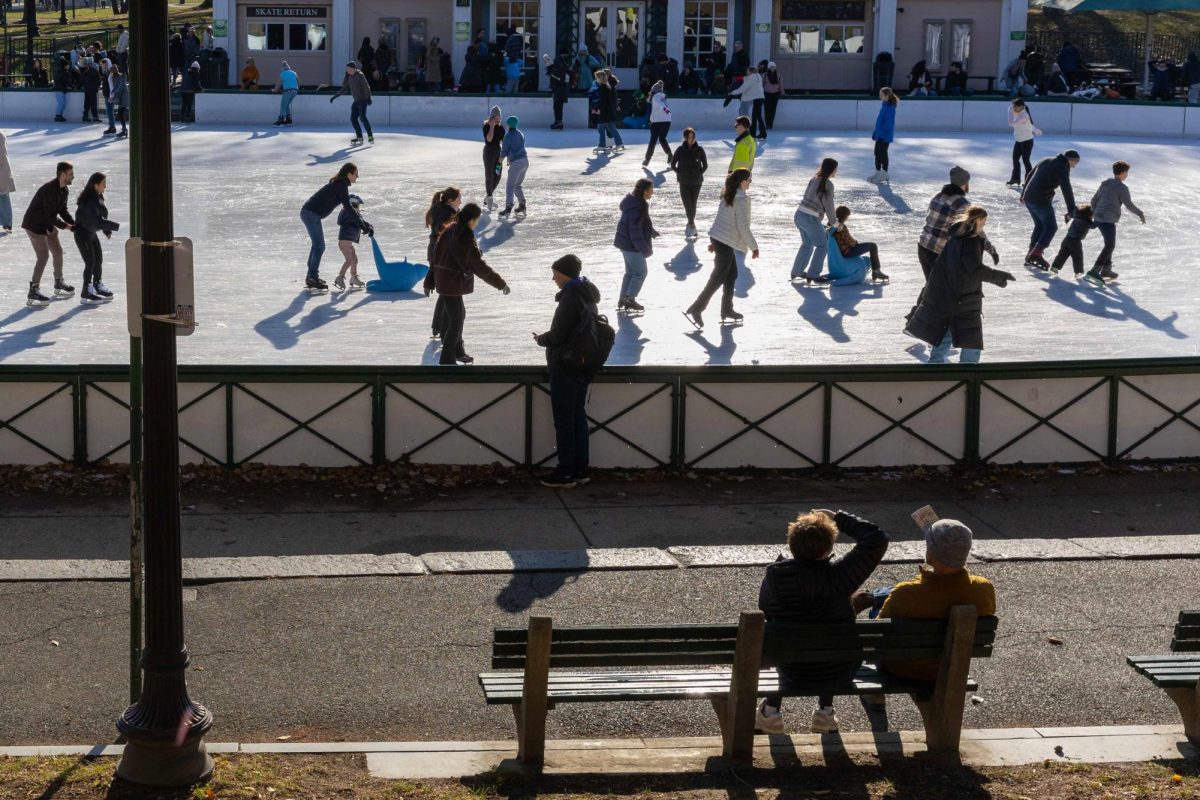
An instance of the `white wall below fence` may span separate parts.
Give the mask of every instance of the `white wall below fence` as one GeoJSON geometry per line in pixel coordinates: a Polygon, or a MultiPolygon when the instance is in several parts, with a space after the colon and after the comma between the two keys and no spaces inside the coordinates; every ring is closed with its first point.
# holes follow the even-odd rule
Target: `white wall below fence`
{"type": "MultiPolygon", "coordinates": [[[[1048,134],[1200,139],[1200,106],[1137,103],[1040,101],[1035,98],[1030,103],[1038,127],[1048,134]]],[[[501,105],[505,115],[517,114],[525,128],[547,127],[553,120],[551,100],[546,96],[510,96],[397,94],[378,95],[367,113],[374,126],[385,129],[479,125],[493,104],[501,105]]],[[[897,111],[897,131],[946,132],[1008,132],[1004,99],[903,98],[897,111]]],[[[785,99],[779,106],[775,127],[781,130],[846,130],[871,131],[880,103],[874,98],[804,97],[785,99]]],[[[205,92],[196,97],[198,124],[267,125],[278,116],[279,96],[269,92],[223,92],[205,92]]],[[[56,102],[52,91],[0,90],[0,122],[51,121],[56,102]]],[[[697,128],[727,128],[737,111],[736,103],[725,108],[720,98],[674,97],[670,103],[676,121],[697,128]]],[[[348,125],[350,98],[340,98],[331,105],[328,94],[301,94],[292,103],[293,118],[301,125],[341,126],[348,125]]],[[[587,102],[584,96],[572,95],[564,110],[564,124],[571,129],[587,127],[587,102]]],[[[82,94],[75,92],[68,94],[67,120],[75,120],[82,115],[82,94]]]]}

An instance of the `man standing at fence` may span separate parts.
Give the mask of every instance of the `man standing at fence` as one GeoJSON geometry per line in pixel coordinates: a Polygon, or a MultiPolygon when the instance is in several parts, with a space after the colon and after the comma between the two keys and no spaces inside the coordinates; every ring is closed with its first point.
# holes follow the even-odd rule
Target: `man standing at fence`
{"type": "MultiPolygon", "coordinates": [[[[123,24],[118,24],[117,28],[119,35],[117,43],[115,47],[115,60],[124,75],[128,73],[128,51],[130,39],[130,35],[123,24]]],[[[117,0],[113,0],[114,10],[117,4],[117,0]]]]}

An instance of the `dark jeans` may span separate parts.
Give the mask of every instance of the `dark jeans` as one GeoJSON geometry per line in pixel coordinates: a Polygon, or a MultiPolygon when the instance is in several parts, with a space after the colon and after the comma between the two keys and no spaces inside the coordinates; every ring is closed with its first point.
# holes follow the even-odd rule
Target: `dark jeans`
{"type": "MultiPolygon", "coordinates": [[[[96,93],[85,91],[83,99],[83,119],[87,120],[98,116],[98,97],[96,93]]],[[[184,95],[185,107],[187,95],[184,95]]]]}
{"type": "Polygon", "coordinates": [[[876,140],[874,147],[875,170],[889,171],[889,159],[888,150],[891,143],[876,140]]]}
{"type": "Polygon", "coordinates": [[[1021,164],[1023,161],[1024,167],[1024,173],[1027,180],[1032,169],[1031,162],[1031,157],[1034,141],[1035,140],[1031,139],[1023,142],[1014,142],[1012,154],[1012,172],[1010,178],[1009,183],[1017,183],[1021,181],[1021,164]]]}
{"type": "Polygon", "coordinates": [[[723,315],[733,310],[732,303],[733,293],[737,275],[737,265],[733,248],[726,244],[712,239],[715,249],[715,260],[714,267],[708,282],[696,300],[688,310],[692,312],[703,312],[718,288],[722,289],[721,311],[723,315]]]}
{"type": "Polygon", "coordinates": [[[767,129],[772,129],[778,106],[782,93],[769,93],[765,94],[765,121],[767,129]]]}
{"type": "Polygon", "coordinates": [[[1030,240],[1030,247],[1039,251],[1043,250],[1050,245],[1057,231],[1057,215],[1052,205],[1036,205],[1027,201],[1026,207],[1034,222],[1034,227],[1030,240]]]}
{"type": "Polygon", "coordinates": [[[680,194],[687,218],[687,224],[694,226],[698,199],[702,184],[689,185],[679,184],[679,190],[680,194]]]}
{"type": "Polygon", "coordinates": [[[1074,272],[1077,276],[1084,273],[1082,239],[1067,236],[1062,240],[1059,250],[1052,263],[1052,269],[1059,270],[1065,263],[1069,256],[1071,260],[1074,272]]]}
{"type": "Polygon", "coordinates": [[[500,175],[496,168],[500,161],[500,148],[493,148],[485,147],[483,151],[483,159],[485,171],[485,184],[486,194],[488,197],[492,196],[495,189],[498,185],[500,180],[500,175]]]}
{"type": "Polygon", "coordinates": [[[655,122],[650,124],[650,130],[651,136],[646,150],[645,161],[649,162],[653,156],[655,145],[660,144],[667,157],[669,163],[672,156],[672,152],[667,141],[667,136],[671,123],[669,122],[655,122]]]}
{"type": "Polygon", "coordinates": [[[566,99],[560,99],[556,97],[553,101],[553,110],[555,123],[561,123],[563,118],[563,110],[566,99]]]}
{"type": "Polygon", "coordinates": [[[456,357],[465,354],[462,336],[465,319],[465,305],[463,296],[447,295],[438,295],[443,306],[444,320],[441,355],[439,363],[443,365],[455,365],[456,357]]]}
{"type": "Polygon", "coordinates": [[[763,99],[752,100],[751,121],[751,126],[750,131],[753,138],[767,138],[767,125],[763,115],[764,103],[763,99]]]}
{"type": "MultiPolygon", "coordinates": [[[[188,122],[194,122],[195,118],[195,92],[181,92],[181,121],[188,122]]],[[[93,108],[93,116],[96,114],[93,108]]],[[[85,107],[85,117],[87,112],[85,107]]]]}
{"type": "Polygon", "coordinates": [[[551,405],[555,429],[558,464],[558,472],[565,476],[579,476],[587,473],[589,465],[589,426],[586,411],[586,404],[591,378],[569,374],[561,369],[550,368],[549,377],[551,405]]]}
{"type": "Polygon", "coordinates": [[[843,255],[848,258],[852,258],[864,255],[869,254],[870,258],[872,273],[882,272],[881,270],[877,244],[872,242],[860,243],[853,247],[848,252],[843,255]]]}
{"type": "Polygon", "coordinates": [[[301,220],[305,227],[311,241],[310,251],[307,264],[307,278],[314,279],[319,278],[319,267],[325,247],[322,220],[316,213],[302,209],[300,215],[301,220]]]}
{"type": "Polygon", "coordinates": [[[1096,227],[1103,239],[1104,245],[1097,257],[1094,268],[1098,269],[1102,267],[1111,267],[1112,261],[1112,256],[1116,243],[1116,223],[1102,223],[1096,223],[1096,227]]]}
{"type": "Polygon", "coordinates": [[[373,135],[372,127],[366,115],[367,105],[366,101],[353,101],[351,107],[351,123],[355,132],[356,138],[362,138],[363,134],[362,128],[365,127],[367,135],[373,135]]]}
{"type": "Polygon", "coordinates": [[[85,291],[94,283],[102,281],[102,251],[100,242],[97,234],[80,230],[73,235],[84,264],[83,282],[85,291]]]}

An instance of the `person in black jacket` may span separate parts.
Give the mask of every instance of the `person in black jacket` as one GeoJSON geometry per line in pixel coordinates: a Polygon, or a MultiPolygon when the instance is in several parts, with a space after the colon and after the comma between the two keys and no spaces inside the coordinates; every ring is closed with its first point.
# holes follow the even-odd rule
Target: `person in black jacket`
{"type": "Polygon", "coordinates": [[[120,228],[119,224],[109,221],[104,196],[106,188],[106,177],[104,173],[97,172],[90,177],[77,200],[76,223],[74,229],[74,239],[84,262],[83,283],[80,297],[81,303],[88,305],[111,301],[112,294],[102,282],[102,250],[98,235],[102,233],[107,240],[120,228]]]}
{"type": "Polygon", "coordinates": [[[306,287],[311,293],[327,291],[327,285],[319,276],[320,261],[325,248],[322,220],[340,206],[347,210],[353,210],[349,200],[349,188],[358,178],[358,170],[354,162],[347,162],[342,165],[337,174],[307,200],[301,209],[300,218],[311,240],[311,245],[307,265],[306,287]]]}
{"type": "MultiPolygon", "coordinates": [[[[856,615],[851,599],[882,560],[889,543],[887,535],[875,525],[846,512],[817,509],[800,515],[788,525],[787,542],[793,558],[778,561],[767,568],[760,590],[758,604],[768,623],[851,623],[856,615]],[[840,532],[855,540],[855,547],[843,557],[831,559],[835,540],[840,532]]],[[[852,661],[828,663],[781,664],[776,667],[782,691],[817,694],[819,707],[812,714],[810,730],[816,734],[838,731],[838,722],[833,705],[833,693],[850,685],[862,661],[852,661]]],[[[784,733],[781,711],[782,694],[765,697],[756,714],[756,727],[766,733],[784,733]]]]}
{"type": "Polygon", "coordinates": [[[82,123],[99,122],[98,111],[98,94],[103,80],[95,64],[89,59],[82,59],[81,64],[80,80],[83,93],[83,110],[82,123]]]}
{"type": "Polygon", "coordinates": [[[180,91],[182,100],[181,109],[181,121],[185,123],[195,123],[195,94],[203,91],[200,74],[200,66],[198,61],[193,61],[183,76],[180,86],[180,91]]]}
{"type": "Polygon", "coordinates": [[[568,97],[571,86],[570,65],[571,60],[569,48],[561,48],[558,57],[554,62],[550,63],[548,54],[543,55],[546,62],[546,73],[549,78],[555,122],[549,127],[553,130],[563,130],[563,107],[568,101],[568,97]]]}
{"type": "Polygon", "coordinates": [[[595,76],[599,94],[597,125],[599,136],[599,144],[598,149],[604,149],[606,145],[605,135],[614,142],[613,149],[618,150],[625,149],[620,133],[616,127],[615,122],[619,115],[619,101],[617,93],[617,87],[620,81],[609,71],[601,69],[596,71],[595,76]]]}
{"type": "Polygon", "coordinates": [[[946,363],[946,354],[952,344],[961,350],[960,363],[978,363],[983,347],[982,323],[983,281],[1003,288],[1015,278],[1012,274],[985,266],[982,261],[985,245],[983,230],[987,220],[987,211],[978,205],[970,205],[956,216],[950,228],[950,236],[933,267],[919,303],[905,329],[906,333],[929,344],[932,348],[928,363],[946,363]]]}
{"type": "Polygon", "coordinates": [[[168,52],[168,59],[170,74],[170,82],[173,86],[176,76],[181,78],[187,67],[185,48],[181,35],[178,33],[174,33],[169,37],[168,52]]]}
{"type": "Polygon", "coordinates": [[[65,122],[65,111],[67,99],[67,94],[71,89],[73,77],[69,59],[65,56],[60,56],[53,77],[53,88],[56,99],[56,111],[54,121],[59,122],[65,122]]]}
{"type": "Polygon", "coordinates": [[[374,232],[373,226],[364,219],[358,209],[363,205],[362,199],[354,194],[349,194],[348,199],[351,208],[342,210],[338,216],[337,223],[339,227],[338,246],[344,257],[344,262],[334,283],[336,290],[340,292],[346,291],[345,277],[348,270],[350,274],[349,286],[351,291],[364,288],[364,284],[357,276],[358,257],[355,248],[363,233],[373,238],[374,232]]]}
{"type": "Polygon", "coordinates": [[[570,343],[585,313],[596,314],[600,296],[599,290],[581,274],[581,260],[572,253],[555,260],[552,266],[552,277],[559,290],[555,297],[557,304],[550,330],[541,334],[534,333],[533,338],[538,345],[545,348],[549,375],[551,405],[555,428],[558,466],[552,475],[540,480],[543,485],[553,488],[572,488],[589,480],[589,428],[586,411],[587,394],[593,375],[579,373],[567,367],[562,360],[563,349],[570,343]]]}
{"type": "Polygon", "coordinates": [[[75,222],[67,207],[68,187],[73,181],[73,166],[67,162],[58,162],[56,169],[56,178],[40,187],[33,197],[22,220],[22,227],[30,239],[35,252],[35,264],[29,287],[27,305],[34,306],[45,305],[50,300],[39,292],[39,285],[47,262],[52,255],[56,295],[72,295],[75,289],[63,281],[63,251],[57,233],[59,229],[72,229],[75,222]]]}
{"type": "Polygon", "coordinates": [[[1049,265],[1043,257],[1044,250],[1050,246],[1057,230],[1057,214],[1052,206],[1056,191],[1061,189],[1067,208],[1067,218],[1073,218],[1076,208],[1069,174],[1079,162],[1080,154],[1072,149],[1057,155],[1040,160],[1026,179],[1020,198],[1033,219],[1034,225],[1030,240],[1030,249],[1025,260],[1025,265],[1048,269],[1049,265]]]}
{"type": "Polygon", "coordinates": [[[682,144],[675,149],[669,166],[676,173],[680,195],[687,217],[687,224],[684,238],[693,239],[697,238],[695,219],[698,198],[703,182],[703,178],[708,166],[705,150],[697,143],[695,128],[684,128],[682,144]]]}
{"type": "MultiPolygon", "coordinates": [[[[432,267],[436,243],[445,229],[454,219],[462,205],[461,192],[455,187],[451,186],[434,194],[429,208],[425,216],[425,225],[430,230],[427,251],[427,263],[432,267]]],[[[435,306],[431,325],[433,338],[442,338],[445,332],[445,319],[443,298],[439,293],[435,306]]]]}

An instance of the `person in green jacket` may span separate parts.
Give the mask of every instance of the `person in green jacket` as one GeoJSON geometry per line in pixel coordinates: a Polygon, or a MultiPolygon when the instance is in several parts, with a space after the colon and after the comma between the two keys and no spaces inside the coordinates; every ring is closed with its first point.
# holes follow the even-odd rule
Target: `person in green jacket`
{"type": "Polygon", "coordinates": [[[757,150],[757,142],[750,134],[750,119],[746,116],[738,116],[735,121],[735,129],[737,133],[733,155],[729,167],[729,172],[739,169],[745,169],[752,172],[757,150]]]}

